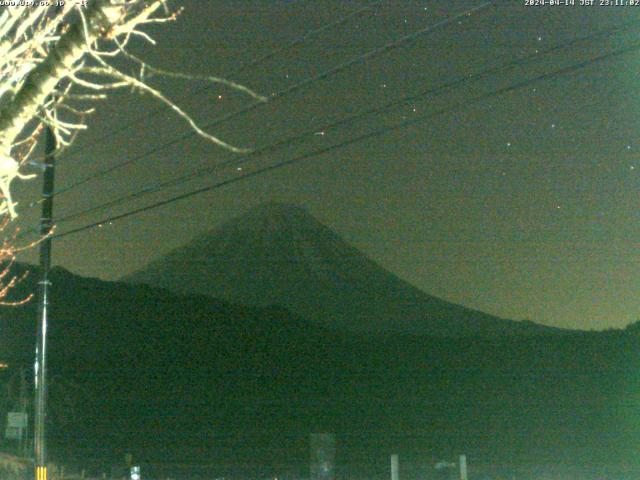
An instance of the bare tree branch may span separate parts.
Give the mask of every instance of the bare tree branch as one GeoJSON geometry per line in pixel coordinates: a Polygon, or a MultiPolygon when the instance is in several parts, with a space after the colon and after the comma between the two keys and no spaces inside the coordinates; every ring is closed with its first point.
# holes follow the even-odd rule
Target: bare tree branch
{"type": "Polygon", "coordinates": [[[145,25],[175,20],[179,12],[170,13],[165,0],[93,0],[87,8],[69,1],[59,12],[51,7],[9,8],[0,13],[0,215],[7,214],[13,219],[17,214],[11,192],[12,180],[31,178],[20,171],[33,147],[19,155],[15,149],[24,143],[32,146],[42,123],[52,128],[61,149],[70,146],[78,132],[86,129],[85,116],[93,111],[85,105],[76,106],[72,103],[101,100],[110,92],[117,89],[128,88],[148,93],[157,100],[167,105],[195,131],[208,141],[233,152],[246,153],[247,149],[236,147],[201,129],[190,115],[157,89],[147,83],[145,75],[214,82],[239,91],[259,100],[266,100],[263,96],[237,83],[214,76],[195,76],[180,72],[171,72],[151,66],[125,49],[134,36],[155,45],[154,39],[140,29],[145,25]],[[130,61],[141,70],[136,78],[106,61],[115,57],[130,61]]]}
{"type": "Polygon", "coordinates": [[[108,34],[113,26],[124,19],[126,12],[125,8],[108,0],[98,0],[86,11],[86,30],[78,23],[72,25],[51,50],[44,61],[37,65],[27,76],[22,86],[8,105],[0,111],[0,147],[5,155],[9,155],[12,144],[24,127],[36,114],[48,96],[54,92],[56,85],[72,71],[75,64],[87,53],[86,44],[95,42],[99,36],[108,34]]]}

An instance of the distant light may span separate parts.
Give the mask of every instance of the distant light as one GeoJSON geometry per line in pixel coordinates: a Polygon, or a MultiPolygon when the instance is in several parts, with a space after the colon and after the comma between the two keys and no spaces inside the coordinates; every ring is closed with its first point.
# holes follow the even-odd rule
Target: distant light
{"type": "Polygon", "coordinates": [[[139,480],[141,479],[140,468],[139,466],[134,466],[132,467],[131,468],[130,475],[130,479],[133,480],[139,480]]]}
{"type": "Polygon", "coordinates": [[[221,95],[219,95],[217,96],[218,100],[222,100],[223,96],[221,95]]]}
{"type": "Polygon", "coordinates": [[[6,369],[8,368],[8,364],[4,363],[0,363],[0,369],[6,369]]]}

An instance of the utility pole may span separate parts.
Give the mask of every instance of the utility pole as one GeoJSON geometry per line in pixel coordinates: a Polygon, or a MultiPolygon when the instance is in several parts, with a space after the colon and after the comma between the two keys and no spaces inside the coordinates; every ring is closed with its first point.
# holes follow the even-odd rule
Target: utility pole
{"type": "Polygon", "coordinates": [[[45,424],[47,409],[46,354],[46,337],[48,321],[50,300],[50,287],[49,272],[51,265],[52,240],[50,235],[53,225],[53,203],[55,160],[55,153],[57,146],[55,134],[51,126],[46,128],[45,153],[42,198],[42,208],[40,222],[40,236],[45,239],[40,243],[40,259],[41,279],[39,283],[39,299],[35,369],[35,397],[34,438],[35,480],[47,480],[46,451],[45,424]]]}

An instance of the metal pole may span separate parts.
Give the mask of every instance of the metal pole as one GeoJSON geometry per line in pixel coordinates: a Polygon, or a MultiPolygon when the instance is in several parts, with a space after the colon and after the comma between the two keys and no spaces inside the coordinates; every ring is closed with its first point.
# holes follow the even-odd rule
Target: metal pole
{"type": "Polygon", "coordinates": [[[398,454],[392,454],[390,458],[391,462],[391,480],[399,480],[399,458],[398,454]]]}
{"type": "Polygon", "coordinates": [[[460,480],[467,480],[467,462],[466,455],[461,455],[460,454],[459,459],[460,480]]]}
{"type": "MultiPolygon", "coordinates": [[[[20,367],[20,412],[27,414],[29,409],[28,407],[29,403],[29,391],[26,374],[24,367],[20,367]]],[[[23,457],[27,457],[29,453],[28,451],[29,445],[29,423],[27,418],[23,429],[25,430],[20,442],[20,453],[23,457]]]]}
{"type": "Polygon", "coordinates": [[[55,134],[49,126],[46,131],[44,171],[42,198],[42,209],[40,223],[40,235],[45,238],[40,245],[40,259],[41,279],[39,283],[39,320],[37,330],[37,337],[35,367],[35,405],[34,434],[35,476],[36,480],[47,480],[45,427],[47,400],[46,365],[46,337],[49,311],[50,297],[49,286],[50,288],[49,272],[51,265],[51,251],[52,247],[50,235],[52,227],[54,181],[55,163],[55,152],[57,145],[55,134]]]}

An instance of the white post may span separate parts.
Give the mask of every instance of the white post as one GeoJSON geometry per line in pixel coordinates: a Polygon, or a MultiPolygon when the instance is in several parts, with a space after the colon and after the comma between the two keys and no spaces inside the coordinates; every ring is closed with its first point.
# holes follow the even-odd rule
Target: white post
{"type": "Polygon", "coordinates": [[[399,480],[399,458],[398,454],[392,454],[391,457],[391,480],[399,480]]]}
{"type": "Polygon", "coordinates": [[[460,455],[459,460],[460,480],[468,480],[467,473],[467,464],[466,455],[460,455]]]}

